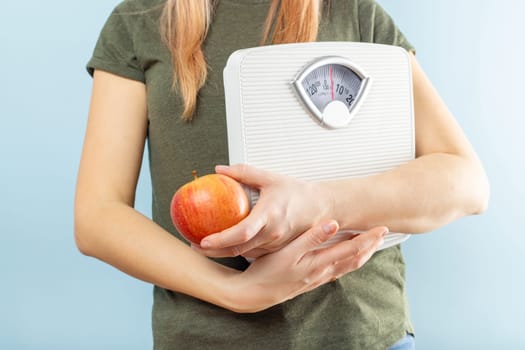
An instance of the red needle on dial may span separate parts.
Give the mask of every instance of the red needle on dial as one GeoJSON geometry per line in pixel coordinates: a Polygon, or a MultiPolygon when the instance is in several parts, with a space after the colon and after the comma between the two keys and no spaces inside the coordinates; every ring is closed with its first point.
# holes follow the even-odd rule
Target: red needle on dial
{"type": "Polygon", "coordinates": [[[333,73],[333,67],[331,64],[329,67],[330,80],[331,86],[331,95],[333,101],[334,99],[334,90],[333,73]]]}

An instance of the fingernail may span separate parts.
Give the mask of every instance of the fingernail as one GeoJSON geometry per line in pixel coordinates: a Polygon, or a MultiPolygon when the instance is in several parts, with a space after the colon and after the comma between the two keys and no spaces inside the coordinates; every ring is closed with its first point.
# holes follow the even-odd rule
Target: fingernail
{"type": "Polygon", "coordinates": [[[381,236],[384,237],[388,234],[389,231],[388,228],[384,228],[383,232],[382,232],[381,236]]]}
{"type": "Polygon", "coordinates": [[[329,222],[331,223],[324,224],[322,227],[324,233],[327,234],[332,233],[335,228],[335,223],[333,222],[329,222]]]}
{"type": "Polygon", "coordinates": [[[227,165],[216,165],[215,167],[216,171],[219,170],[228,170],[229,168],[229,166],[227,165]]]}
{"type": "Polygon", "coordinates": [[[206,249],[210,248],[211,246],[210,242],[206,240],[202,240],[200,243],[201,248],[206,249]]]}

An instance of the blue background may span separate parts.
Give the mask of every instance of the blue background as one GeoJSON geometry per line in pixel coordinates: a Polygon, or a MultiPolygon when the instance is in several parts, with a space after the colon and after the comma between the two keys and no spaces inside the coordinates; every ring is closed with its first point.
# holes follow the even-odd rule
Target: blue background
{"type": "MultiPolygon", "coordinates": [[[[82,256],[76,249],[73,237],[73,200],[76,175],[86,122],[91,82],[84,69],[101,27],[117,0],[72,2],[63,0],[43,1],[28,0],[4,2],[0,15],[0,132],[0,349],[151,349],[150,318],[152,287],[96,260],[82,256]]],[[[418,59],[472,142],[483,162],[491,182],[492,194],[489,210],[482,216],[465,218],[433,232],[412,238],[403,245],[407,262],[408,290],[419,349],[525,349],[525,336],[522,329],[525,324],[525,265],[523,261],[525,240],[520,216],[525,196],[524,133],[523,90],[524,72],[521,60],[525,53],[522,24],[525,3],[517,0],[456,1],[380,0],[381,4],[387,9],[416,48],[418,59]]],[[[139,184],[136,208],[150,216],[150,184],[147,174],[147,157],[139,184]]]]}

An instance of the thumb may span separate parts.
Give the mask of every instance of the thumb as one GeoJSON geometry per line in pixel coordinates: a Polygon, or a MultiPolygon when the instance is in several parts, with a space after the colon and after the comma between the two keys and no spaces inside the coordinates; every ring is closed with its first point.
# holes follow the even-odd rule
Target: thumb
{"type": "Polygon", "coordinates": [[[254,188],[258,189],[270,183],[273,173],[245,164],[236,164],[231,166],[217,165],[215,168],[216,173],[228,176],[244,184],[254,188]]]}
{"type": "Polygon", "coordinates": [[[339,227],[338,223],[334,220],[328,222],[322,223],[314,226],[308,230],[291,242],[285,249],[290,249],[292,254],[296,256],[301,257],[306,253],[314,249],[319,247],[320,245],[328,240],[338,231],[339,227]]]}

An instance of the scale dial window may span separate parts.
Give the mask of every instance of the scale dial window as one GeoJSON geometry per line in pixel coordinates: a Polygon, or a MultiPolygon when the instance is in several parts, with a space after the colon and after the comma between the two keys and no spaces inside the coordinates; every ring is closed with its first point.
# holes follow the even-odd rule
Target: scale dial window
{"type": "Polygon", "coordinates": [[[299,97],[312,115],[322,124],[329,127],[336,128],[347,126],[357,111],[360,103],[364,98],[370,84],[370,78],[365,75],[363,70],[353,64],[348,60],[342,57],[337,57],[324,57],[307,66],[298,76],[293,83],[297,92],[299,97]]]}

